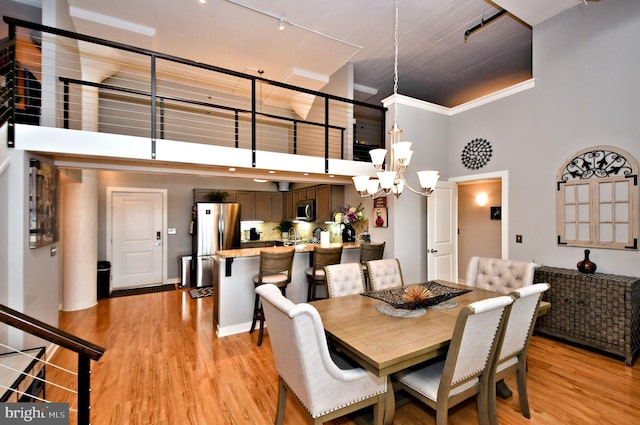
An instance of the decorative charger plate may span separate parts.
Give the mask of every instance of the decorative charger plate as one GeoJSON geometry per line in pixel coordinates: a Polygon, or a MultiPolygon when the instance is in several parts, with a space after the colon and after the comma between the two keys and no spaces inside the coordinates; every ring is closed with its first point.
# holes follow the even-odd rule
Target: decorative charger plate
{"type": "Polygon", "coordinates": [[[431,291],[431,296],[423,300],[415,302],[408,302],[403,299],[404,288],[396,288],[385,290],[365,292],[362,295],[383,301],[396,309],[414,310],[436,305],[453,298],[471,291],[471,289],[459,289],[440,284],[434,281],[430,281],[419,285],[424,287],[431,291]]]}

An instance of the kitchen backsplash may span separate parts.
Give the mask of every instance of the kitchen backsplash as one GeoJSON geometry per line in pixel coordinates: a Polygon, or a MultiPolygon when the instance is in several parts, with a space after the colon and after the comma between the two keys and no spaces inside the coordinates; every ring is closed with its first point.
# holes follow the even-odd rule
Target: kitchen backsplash
{"type": "MultiPolygon", "coordinates": [[[[293,224],[297,232],[299,240],[305,241],[312,238],[314,229],[319,228],[330,232],[331,242],[342,242],[342,228],[340,224],[329,224],[322,222],[302,222],[293,224]]],[[[281,232],[277,227],[279,223],[275,222],[251,223],[250,225],[242,222],[242,231],[246,230],[247,236],[249,228],[255,227],[257,232],[260,232],[260,241],[274,241],[282,239],[281,232]]],[[[357,226],[362,229],[356,229],[356,237],[359,237],[362,232],[368,230],[368,226],[357,226]]]]}

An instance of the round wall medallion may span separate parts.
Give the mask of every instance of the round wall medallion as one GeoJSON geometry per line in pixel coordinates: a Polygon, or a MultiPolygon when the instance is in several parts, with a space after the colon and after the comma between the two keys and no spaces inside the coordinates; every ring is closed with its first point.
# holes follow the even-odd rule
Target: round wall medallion
{"type": "Polygon", "coordinates": [[[486,139],[476,138],[468,143],[463,150],[461,157],[462,162],[464,166],[470,169],[479,169],[488,163],[492,155],[492,148],[490,143],[486,139]]]}

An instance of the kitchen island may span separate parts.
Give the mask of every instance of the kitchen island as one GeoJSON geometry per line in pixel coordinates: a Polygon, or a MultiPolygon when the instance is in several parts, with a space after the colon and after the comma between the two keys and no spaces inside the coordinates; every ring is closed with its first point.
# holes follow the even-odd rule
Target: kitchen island
{"type": "MultiPolygon", "coordinates": [[[[214,294],[213,320],[215,324],[218,337],[222,337],[243,332],[248,332],[252,321],[255,292],[252,277],[258,273],[261,250],[275,251],[289,249],[293,247],[264,247],[262,248],[252,248],[221,250],[214,258],[213,284],[214,294]]],[[[287,287],[287,298],[295,303],[306,302],[307,290],[307,282],[304,271],[312,265],[313,249],[320,244],[296,244],[292,274],[292,281],[287,287]]],[[[351,263],[359,261],[359,252],[360,242],[347,242],[345,243],[333,243],[327,246],[343,246],[342,263],[351,263]]],[[[319,297],[326,296],[325,288],[319,287],[319,297]]]]}

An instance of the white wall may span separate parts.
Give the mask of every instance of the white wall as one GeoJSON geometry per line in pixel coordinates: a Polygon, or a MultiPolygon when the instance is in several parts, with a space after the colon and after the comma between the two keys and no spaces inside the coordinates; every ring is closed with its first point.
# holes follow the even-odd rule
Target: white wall
{"type": "MultiPolygon", "coordinates": [[[[9,179],[7,171],[10,162],[8,149],[6,144],[7,130],[6,124],[0,128],[0,304],[7,305],[8,297],[9,278],[8,267],[8,252],[9,242],[8,238],[9,216],[9,179]]],[[[5,333],[7,329],[3,327],[0,331],[0,340],[6,340],[5,333]]]]}
{"type": "MultiPolygon", "coordinates": [[[[6,171],[8,179],[7,196],[8,211],[7,252],[8,291],[6,306],[29,315],[54,326],[58,324],[59,277],[60,271],[59,256],[51,254],[51,250],[56,244],[34,249],[29,249],[29,159],[34,157],[46,162],[46,160],[21,151],[11,150],[9,154],[10,164],[6,171]]],[[[34,338],[26,338],[25,346],[33,346],[30,342],[34,338]]],[[[17,344],[19,339],[15,339],[9,338],[17,344]]]]}
{"type": "MultiPolygon", "coordinates": [[[[493,156],[489,163],[476,173],[509,170],[509,206],[510,216],[508,238],[515,243],[515,234],[523,234],[523,244],[510,243],[508,258],[537,262],[542,264],[573,269],[583,256],[583,248],[557,246],[556,230],[555,189],[556,173],[566,159],[582,148],[603,144],[621,147],[640,161],[640,121],[637,114],[640,90],[636,80],[640,57],[637,53],[640,36],[640,2],[633,0],[610,0],[601,2],[590,2],[588,7],[575,7],[533,28],[533,56],[535,88],[484,106],[455,115],[451,120],[449,171],[453,176],[470,174],[460,161],[460,153],[471,138],[484,137],[493,145],[493,156]]],[[[591,249],[591,258],[598,266],[598,272],[636,276],[640,275],[637,265],[640,255],[638,251],[591,249]]]]}
{"type": "MultiPolygon", "coordinates": [[[[399,95],[385,99],[384,103],[388,108],[386,128],[392,128],[393,120],[393,109],[398,106],[397,122],[402,131],[401,140],[413,142],[412,148],[414,152],[406,176],[410,185],[416,189],[420,188],[415,172],[421,170],[438,170],[442,179],[449,175],[448,168],[448,149],[449,117],[441,113],[446,109],[399,95]]],[[[427,280],[427,250],[426,202],[424,197],[405,190],[398,200],[391,195],[387,197],[389,228],[372,229],[372,240],[387,241],[384,258],[399,258],[405,282],[415,282],[427,280]]],[[[391,143],[387,134],[386,147],[391,143]]]]}

